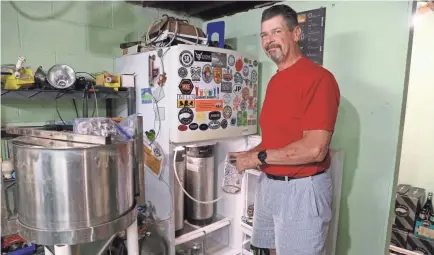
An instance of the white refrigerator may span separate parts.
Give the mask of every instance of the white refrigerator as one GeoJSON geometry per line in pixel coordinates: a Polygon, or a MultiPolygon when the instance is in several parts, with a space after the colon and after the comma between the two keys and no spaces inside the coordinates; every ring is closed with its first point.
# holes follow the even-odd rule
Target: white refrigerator
{"type": "MultiPolygon", "coordinates": [[[[169,245],[170,254],[181,253],[200,245],[203,254],[244,254],[248,252],[248,241],[252,231],[242,223],[241,218],[247,214],[248,201],[253,201],[255,182],[245,174],[240,192],[236,194],[225,194],[220,187],[223,181],[225,156],[229,152],[246,150],[249,146],[249,137],[257,133],[259,116],[257,108],[258,95],[259,65],[255,57],[231,50],[197,45],[179,45],[132,55],[123,56],[116,59],[115,68],[117,74],[135,74],[136,98],[136,112],[142,115],[144,120],[143,131],[149,135],[149,139],[145,143],[145,197],[154,207],[159,226],[169,245]]],[[[340,197],[340,174],[336,179],[335,198],[340,197]]],[[[334,204],[334,211],[338,212],[339,205],[334,204]]],[[[333,172],[340,173],[341,169],[333,172]]]]}

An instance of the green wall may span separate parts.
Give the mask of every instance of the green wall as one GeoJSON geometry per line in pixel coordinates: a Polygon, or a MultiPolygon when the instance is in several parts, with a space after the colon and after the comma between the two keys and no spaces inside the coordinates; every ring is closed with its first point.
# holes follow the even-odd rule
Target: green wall
{"type": "MultiPolygon", "coordinates": [[[[1,1],[1,64],[16,64],[18,56],[23,55],[27,60],[26,65],[36,69],[40,64],[46,71],[53,65],[59,63],[70,65],[76,71],[97,72],[105,70],[110,72],[114,71],[114,58],[122,54],[118,44],[127,41],[134,41],[140,38],[154,20],[166,13],[173,15],[167,11],[149,8],[143,8],[122,2],[98,1],[15,1],[14,5],[6,1],[1,1]]],[[[53,101],[30,100],[9,100],[2,99],[1,116],[2,123],[43,123],[47,120],[59,120],[53,101]]],[[[58,100],[58,107],[63,119],[73,119],[76,115],[71,100],[58,100]]],[[[201,27],[202,21],[198,19],[190,19],[191,24],[201,27]]],[[[106,114],[102,100],[98,104],[101,108],[99,112],[102,117],[106,114]]],[[[78,102],[79,112],[81,116],[81,102],[78,102]]],[[[93,107],[93,100],[88,107],[93,107]]],[[[120,107],[127,108],[126,105],[120,107]]]]}
{"type": "MultiPolygon", "coordinates": [[[[395,185],[395,165],[398,152],[402,103],[404,98],[404,90],[409,33],[409,17],[411,13],[411,3],[405,1],[383,2],[366,1],[332,2],[290,1],[286,3],[298,11],[304,11],[321,7],[327,7],[326,22],[324,64],[336,77],[341,90],[341,105],[335,134],[332,143],[333,147],[344,148],[346,154],[342,192],[337,250],[338,255],[384,254],[387,242],[390,208],[395,185]]],[[[268,59],[261,48],[259,35],[262,8],[224,18],[226,25],[226,39],[237,47],[239,51],[248,52],[260,59],[262,100],[265,93],[267,82],[277,69],[268,59]]]]}

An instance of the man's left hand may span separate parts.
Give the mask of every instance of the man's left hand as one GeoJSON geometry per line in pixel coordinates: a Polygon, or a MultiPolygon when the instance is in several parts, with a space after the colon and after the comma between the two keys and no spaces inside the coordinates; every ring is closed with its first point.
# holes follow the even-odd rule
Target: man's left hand
{"type": "Polygon", "coordinates": [[[234,155],[236,159],[236,167],[239,173],[241,173],[248,169],[256,169],[257,167],[260,163],[257,157],[257,152],[246,152],[244,153],[236,154],[234,155]]]}

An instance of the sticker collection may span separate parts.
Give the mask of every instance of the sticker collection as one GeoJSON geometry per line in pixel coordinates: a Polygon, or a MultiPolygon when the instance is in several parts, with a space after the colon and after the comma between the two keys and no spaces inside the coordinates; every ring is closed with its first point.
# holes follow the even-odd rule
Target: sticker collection
{"type": "Polygon", "coordinates": [[[177,97],[178,117],[179,124],[178,131],[199,131],[223,129],[230,127],[243,127],[252,126],[257,124],[257,112],[258,74],[257,70],[258,62],[250,59],[224,53],[194,50],[185,50],[180,53],[179,58],[180,66],[178,70],[178,76],[181,78],[178,86],[179,92],[177,97]]]}

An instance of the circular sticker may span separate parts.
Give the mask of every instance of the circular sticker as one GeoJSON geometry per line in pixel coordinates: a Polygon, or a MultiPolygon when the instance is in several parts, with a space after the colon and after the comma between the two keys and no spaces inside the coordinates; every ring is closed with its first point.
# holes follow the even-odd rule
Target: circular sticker
{"type": "Polygon", "coordinates": [[[240,107],[241,111],[246,111],[247,109],[247,101],[243,100],[242,100],[240,104],[240,107]]]}
{"type": "Polygon", "coordinates": [[[202,72],[202,77],[203,81],[207,82],[205,83],[210,83],[213,79],[213,74],[212,67],[209,65],[207,64],[203,67],[202,72]]]}
{"type": "Polygon", "coordinates": [[[181,124],[182,123],[184,125],[188,125],[193,122],[194,115],[193,111],[189,108],[183,108],[179,111],[178,116],[178,118],[181,124]]]}
{"type": "Polygon", "coordinates": [[[220,124],[222,129],[226,129],[228,125],[228,121],[225,119],[223,119],[220,124]]]}
{"type": "Polygon", "coordinates": [[[253,64],[255,67],[258,66],[258,62],[259,61],[255,60],[254,59],[253,64]]]}
{"type": "Polygon", "coordinates": [[[230,104],[232,100],[231,94],[225,94],[224,93],[223,98],[225,104],[230,104]]]}
{"type": "Polygon", "coordinates": [[[249,96],[250,96],[250,92],[248,87],[244,87],[241,92],[242,96],[243,101],[244,100],[248,100],[249,96]]]}
{"type": "Polygon", "coordinates": [[[230,66],[234,66],[235,62],[235,57],[232,55],[231,54],[228,58],[228,63],[230,66]]]}
{"type": "Polygon", "coordinates": [[[249,73],[249,68],[246,64],[243,68],[242,72],[245,77],[247,77],[249,73]]]}
{"type": "Polygon", "coordinates": [[[231,118],[232,114],[232,108],[229,106],[225,106],[223,109],[223,116],[226,120],[227,119],[231,118]]]}
{"type": "Polygon", "coordinates": [[[213,69],[214,73],[213,74],[215,83],[219,84],[220,82],[221,84],[222,78],[222,68],[220,67],[214,67],[213,69]]]}
{"type": "Polygon", "coordinates": [[[231,126],[235,126],[237,122],[236,119],[236,117],[232,117],[234,118],[231,118],[231,123],[230,121],[231,126]]]}
{"type": "Polygon", "coordinates": [[[185,67],[189,67],[193,64],[194,60],[193,54],[189,51],[187,50],[183,50],[185,51],[182,51],[179,57],[180,63],[185,67]]]}
{"type": "Polygon", "coordinates": [[[188,71],[185,67],[181,67],[178,69],[178,73],[179,77],[184,78],[188,75],[188,71]]]}
{"type": "Polygon", "coordinates": [[[252,70],[251,75],[251,82],[256,83],[256,82],[258,78],[256,70],[252,70]]]}

